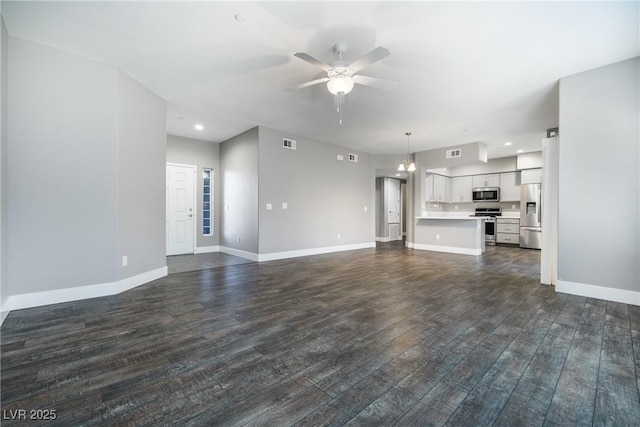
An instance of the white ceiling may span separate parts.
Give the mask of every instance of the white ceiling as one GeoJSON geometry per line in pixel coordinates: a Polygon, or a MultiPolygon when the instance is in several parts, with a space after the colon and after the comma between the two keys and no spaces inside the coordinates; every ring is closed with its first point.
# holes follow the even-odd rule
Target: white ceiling
{"type": "Polygon", "coordinates": [[[558,78],[640,55],[639,2],[384,2],[94,2],[2,2],[2,11],[9,34],[114,64],[168,101],[167,131],[172,134],[218,142],[259,125],[372,153],[387,154],[407,153],[405,131],[412,131],[411,152],[479,141],[489,145],[489,158],[513,155],[517,150],[538,151],[546,129],[558,126],[558,78]],[[398,81],[398,88],[390,92],[358,85],[346,97],[341,126],[331,96],[323,84],[290,92],[284,89],[325,75],[321,70],[293,56],[302,51],[331,64],[336,58],[331,48],[338,42],[347,43],[346,61],[351,62],[380,45],[390,50],[391,55],[365,69],[359,74],[398,81]],[[204,131],[194,130],[195,123],[204,124],[204,131]]]}

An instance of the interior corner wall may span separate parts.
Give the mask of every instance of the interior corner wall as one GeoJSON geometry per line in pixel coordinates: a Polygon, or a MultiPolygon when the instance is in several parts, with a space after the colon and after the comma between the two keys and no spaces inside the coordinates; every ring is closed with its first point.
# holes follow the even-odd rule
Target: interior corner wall
{"type": "Polygon", "coordinates": [[[237,254],[257,258],[258,250],[258,183],[259,171],[258,128],[255,127],[220,144],[220,165],[222,180],[220,199],[221,203],[220,224],[220,243],[221,249],[228,249],[237,254]]]}
{"type": "Polygon", "coordinates": [[[559,205],[558,278],[556,290],[607,299],[622,300],[640,305],[640,200],[640,102],[639,93],[640,57],[560,79],[559,205]]]}
{"type": "MultiPolygon", "coordinates": [[[[205,248],[220,245],[220,195],[221,189],[220,158],[220,144],[172,135],[167,135],[166,162],[173,163],[195,165],[198,172],[197,176],[201,178],[203,169],[213,169],[213,193],[214,197],[213,204],[213,224],[214,230],[212,236],[202,236],[202,217],[198,214],[199,222],[197,237],[197,248],[205,248]]],[[[199,178],[197,188],[197,212],[201,214],[203,207],[203,181],[199,178]]]]}
{"type": "Polygon", "coordinates": [[[112,67],[21,39],[10,36],[9,40],[8,155],[8,209],[8,245],[7,268],[10,296],[112,282],[115,278],[116,236],[116,119],[117,87],[116,70],[112,67]]]}
{"type": "Polygon", "coordinates": [[[261,255],[301,251],[329,249],[330,250],[361,245],[373,245],[375,241],[375,176],[372,166],[372,155],[263,127],[259,127],[259,251],[261,255]],[[295,150],[283,148],[283,138],[293,138],[297,144],[295,150]],[[358,162],[352,162],[348,160],[348,153],[357,154],[358,162]],[[337,155],[343,155],[344,161],[337,160],[337,155]],[[272,209],[267,211],[266,204],[272,204],[272,209]]]}
{"type": "Polygon", "coordinates": [[[6,200],[7,190],[7,167],[8,119],[8,111],[7,106],[8,94],[8,34],[2,17],[0,14],[0,325],[7,313],[7,302],[9,294],[6,264],[7,266],[7,209],[8,205],[6,200]]]}
{"type": "Polygon", "coordinates": [[[7,166],[7,185],[2,194],[3,208],[6,202],[7,232],[3,237],[7,245],[6,275],[8,286],[8,309],[16,309],[114,294],[166,275],[165,240],[165,191],[166,109],[165,102],[115,67],[9,35],[8,107],[7,157],[11,159],[7,166]],[[129,256],[129,266],[121,266],[121,255],[129,256]]]}
{"type": "Polygon", "coordinates": [[[166,154],[166,102],[126,74],[118,70],[117,75],[118,90],[117,111],[117,155],[116,159],[117,185],[117,276],[118,280],[166,268],[166,228],[164,214],[165,210],[166,154]],[[122,262],[122,256],[127,256],[128,262],[125,267],[122,262]]]}

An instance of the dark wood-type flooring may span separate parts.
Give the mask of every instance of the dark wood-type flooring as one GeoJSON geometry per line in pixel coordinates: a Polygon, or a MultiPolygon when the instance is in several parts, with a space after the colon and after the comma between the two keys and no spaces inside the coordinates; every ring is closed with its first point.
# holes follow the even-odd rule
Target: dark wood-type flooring
{"type": "Polygon", "coordinates": [[[214,253],[208,253],[192,255],[175,255],[167,257],[168,274],[172,274],[221,267],[226,266],[251,263],[252,261],[235,256],[219,252],[214,253]]]}
{"type": "Polygon", "coordinates": [[[539,285],[539,251],[494,246],[478,257],[409,250],[395,245],[381,245],[377,248],[262,263],[235,265],[171,275],[116,296],[10,312],[1,329],[2,426],[47,424],[5,419],[17,409],[57,411],[51,425],[186,426],[233,425],[271,426],[352,425],[372,426],[479,425],[517,426],[640,425],[639,377],[640,367],[640,307],[555,293],[553,287],[539,285]]]}

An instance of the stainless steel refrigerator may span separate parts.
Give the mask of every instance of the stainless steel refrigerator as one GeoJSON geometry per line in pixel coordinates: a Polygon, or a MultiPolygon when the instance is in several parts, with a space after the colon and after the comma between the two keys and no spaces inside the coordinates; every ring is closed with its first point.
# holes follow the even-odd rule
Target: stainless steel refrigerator
{"type": "Polygon", "coordinates": [[[519,238],[520,247],[525,248],[541,249],[541,184],[521,184],[520,219],[520,240],[519,238]]]}

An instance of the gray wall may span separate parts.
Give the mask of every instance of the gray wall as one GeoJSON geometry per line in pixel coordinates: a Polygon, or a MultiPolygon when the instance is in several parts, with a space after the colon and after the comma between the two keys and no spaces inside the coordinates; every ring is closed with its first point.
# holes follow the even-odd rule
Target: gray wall
{"type": "Polygon", "coordinates": [[[461,176],[483,174],[506,172],[516,171],[516,167],[517,157],[511,156],[512,157],[507,157],[488,160],[486,163],[477,163],[455,167],[449,169],[449,176],[461,176]]]}
{"type": "Polygon", "coordinates": [[[165,175],[165,102],[114,67],[14,37],[9,37],[9,110],[8,155],[8,188],[2,202],[8,202],[8,265],[9,296],[108,283],[165,267],[164,185],[165,175]],[[129,266],[121,267],[121,255],[129,256],[129,266]]]}
{"type": "MultiPolygon", "coordinates": [[[[0,15],[0,309],[5,306],[9,293],[7,278],[7,243],[6,239],[7,233],[7,205],[6,201],[8,177],[7,157],[8,129],[8,113],[7,104],[8,96],[7,92],[8,86],[8,36],[4,21],[0,15]]],[[[0,316],[4,316],[3,312],[0,316]]]]}
{"type": "Polygon", "coordinates": [[[220,166],[220,145],[216,143],[171,135],[167,135],[167,142],[166,161],[172,163],[196,165],[198,171],[197,175],[198,179],[197,192],[197,208],[199,223],[197,230],[197,247],[201,247],[218,246],[220,241],[220,193],[221,189],[220,166]],[[202,193],[203,189],[202,172],[205,169],[212,169],[214,174],[213,185],[214,202],[213,205],[214,227],[213,236],[202,236],[202,217],[203,197],[202,193]]]}
{"type": "Polygon", "coordinates": [[[220,166],[222,173],[221,204],[220,225],[222,233],[220,237],[220,245],[229,248],[257,254],[258,250],[258,190],[259,157],[258,146],[258,128],[257,127],[243,133],[220,144],[220,166]]]}
{"type": "Polygon", "coordinates": [[[640,199],[639,104],[639,57],[565,78],[560,80],[559,213],[558,278],[564,281],[640,292],[639,247],[640,243],[639,208],[640,199]]]}
{"type": "Polygon", "coordinates": [[[8,278],[11,295],[73,287],[114,281],[116,269],[116,109],[118,93],[116,71],[113,67],[10,36],[9,41],[9,113],[8,156],[11,160],[8,165],[9,186],[7,197],[8,205],[8,278]]]}
{"type": "Polygon", "coordinates": [[[385,217],[384,212],[385,207],[384,200],[384,178],[378,176],[375,180],[375,238],[388,237],[382,234],[384,233],[388,233],[388,227],[385,231],[383,223],[385,222],[384,217],[385,217]]]}
{"type": "Polygon", "coordinates": [[[117,152],[117,261],[118,279],[120,279],[155,270],[166,266],[165,199],[166,164],[165,160],[166,144],[166,105],[165,101],[119,70],[117,76],[118,85],[117,152]],[[121,260],[125,254],[128,258],[128,265],[123,268],[121,260]]]}
{"type": "Polygon", "coordinates": [[[267,128],[259,127],[259,159],[260,165],[259,188],[259,254],[375,242],[374,203],[375,178],[371,162],[371,155],[267,128]],[[291,138],[297,141],[297,150],[282,149],[282,137],[291,138]],[[347,160],[348,153],[358,154],[358,163],[347,160]],[[270,202],[274,209],[267,211],[265,205],[270,202]],[[339,153],[345,157],[343,161],[336,160],[339,153]],[[288,203],[288,209],[282,209],[282,202],[288,203]]]}
{"type": "Polygon", "coordinates": [[[462,166],[474,162],[480,164],[485,164],[487,160],[487,152],[485,144],[477,142],[472,143],[455,145],[448,147],[419,152],[415,154],[416,167],[419,162],[422,167],[429,169],[446,167],[447,168],[462,166]],[[461,149],[461,156],[456,158],[446,159],[446,151],[450,149],[457,149],[461,149]]]}

